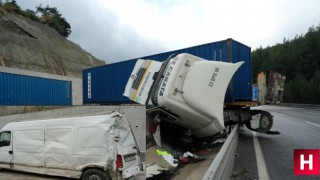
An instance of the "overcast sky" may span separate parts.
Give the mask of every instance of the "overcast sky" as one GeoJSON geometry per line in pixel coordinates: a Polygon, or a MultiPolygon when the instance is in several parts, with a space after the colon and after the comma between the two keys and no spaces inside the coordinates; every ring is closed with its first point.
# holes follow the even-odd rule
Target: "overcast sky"
{"type": "Polygon", "coordinates": [[[84,49],[96,57],[109,63],[117,62],[134,58],[197,45],[232,38],[245,44],[251,47],[253,50],[260,46],[264,47],[273,45],[282,42],[284,37],[291,39],[296,35],[305,34],[310,26],[320,24],[320,0],[89,0],[16,0],[22,9],[30,9],[35,10],[35,7],[40,4],[56,7],[71,25],[72,32],[68,39],[78,44],[84,49]]]}

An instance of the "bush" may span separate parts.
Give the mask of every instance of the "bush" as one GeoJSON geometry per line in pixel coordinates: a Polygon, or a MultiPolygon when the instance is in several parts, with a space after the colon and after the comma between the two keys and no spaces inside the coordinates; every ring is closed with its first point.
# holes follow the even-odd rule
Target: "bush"
{"type": "Polygon", "coordinates": [[[27,9],[27,10],[22,12],[22,14],[23,16],[33,20],[36,21],[40,22],[39,21],[39,18],[34,11],[33,11],[29,9],[27,9]]]}
{"type": "Polygon", "coordinates": [[[21,10],[20,6],[18,6],[15,0],[12,1],[8,3],[4,3],[2,6],[4,9],[10,12],[13,12],[18,14],[22,14],[22,10],[21,10]]]}
{"type": "Polygon", "coordinates": [[[299,74],[292,80],[288,82],[285,86],[284,92],[284,102],[295,103],[317,104],[319,104],[320,96],[320,71],[317,71],[312,77],[310,80],[305,79],[303,75],[299,74]]]}
{"type": "Polygon", "coordinates": [[[47,7],[42,7],[41,3],[40,5],[36,7],[37,11],[35,13],[34,11],[29,9],[25,10],[21,10],[20,6],[18,6],[15,0],[12,1],[7,3],[2,4],[0,0],[0,5],[6,10],[10,12],[14,12],[15,13],[23,16],[30,19],[47,24],[51,27],[57,30],[62,36],[67,37],[71,34],[71,27],[70,25],[64,17],[59,12],[56,7],[49,7],[47,4],[47,7]],[[37,16],[37,13],[40,13],[40,16],[37,16]]]}

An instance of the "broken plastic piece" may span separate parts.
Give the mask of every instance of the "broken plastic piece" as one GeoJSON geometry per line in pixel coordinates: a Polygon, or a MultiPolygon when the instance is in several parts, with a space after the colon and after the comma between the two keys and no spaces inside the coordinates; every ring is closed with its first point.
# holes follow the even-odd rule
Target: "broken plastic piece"
{"type": "Polygon", "coordinates": [[[149,166],[147,166],[146,171],[146,178],[150,178],[154,176],[158,175],[164,172],[165,171],[169,170],[168,169],[161,166],[157,164],[153,164],[149,166]]]}
{"type": "Polygon", "coordinates": [[[184,156],[182,157],[193,157],[193,154],[188,151],[182,155],[184,156]]]}
{"type": "MultiPolygon", "coordinates": [[[[199,157],[199,156],[188,151],[187,152],[183,154],[183,158],[185,158],[191,157],[188,159],[188,160],[192,162],[198,162],[203,160],[206,158],[199,157]]],[[[182,158],[181,158],[180,157],[180,161],[184,162],[181,160],[182,158]]]]}
{"type": "Polygon", "coordinates": [[[168,155],[173,156],[171,154],[166,151],[162,151],[158,149],[156,149],[157,154],[160,156],[164,155],[168,155]]]}
{"type": "Polygon", "coordinates": [[[221,138],[216,140],[212,143],[214,144],[219,143],[221,144],[225,142],[226,140],[226,138],[221,138]]]}
{"type": "Polygon", "coordinates": [[[174,158],[171,154],[166,151],[162,151],[158,149],[156,149],[157,154],[166,160],[171,166],[176,167],[178,166],[177,161],[179,160],[174,159],[174,158]]]}
{"type": "Polygon", "coordinates": [[[162,154],[162,156],[171,166],[176,167],[178,166],[177,160],[173,158],[173,157],[170,153],[169,155],[167,154],[162,154]]]}

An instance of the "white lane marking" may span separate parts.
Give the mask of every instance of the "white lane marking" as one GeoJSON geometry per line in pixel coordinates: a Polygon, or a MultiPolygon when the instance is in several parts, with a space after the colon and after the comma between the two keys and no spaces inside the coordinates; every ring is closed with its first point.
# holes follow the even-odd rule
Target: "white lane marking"
{"type": "Polygon", "coordinates": [[[306,123],[316,126],[320,127],[320,125],[314,123],[308,122],[306,122],[306,123]]]}
{"type": "Polygon", "coordinates": [[[258,170],[259,180],[268,180],[270,179],[269,176],[265,161],[263,155],[261,148],[256,132],[252,132],[253,134],[253,138],[254,146],[257,162],[257,166],[258,170]]]}

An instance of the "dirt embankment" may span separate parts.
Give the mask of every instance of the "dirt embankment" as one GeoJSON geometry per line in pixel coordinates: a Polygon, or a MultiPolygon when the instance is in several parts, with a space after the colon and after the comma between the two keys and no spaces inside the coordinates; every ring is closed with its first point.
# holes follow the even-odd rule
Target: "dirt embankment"
{"type": "Polygon", "coordinates": [[[45,24],[42,24],[18,15],[13,14],[6,11],[0,7],[0,66],[4,66],[9,67],[34,71],[47,73],[73,77],[82,77],[82,69],[103,65],[106,63],[96,58],[84,50],[78,45],[70,41],[61,35],[54,29],[45,24]]]}

